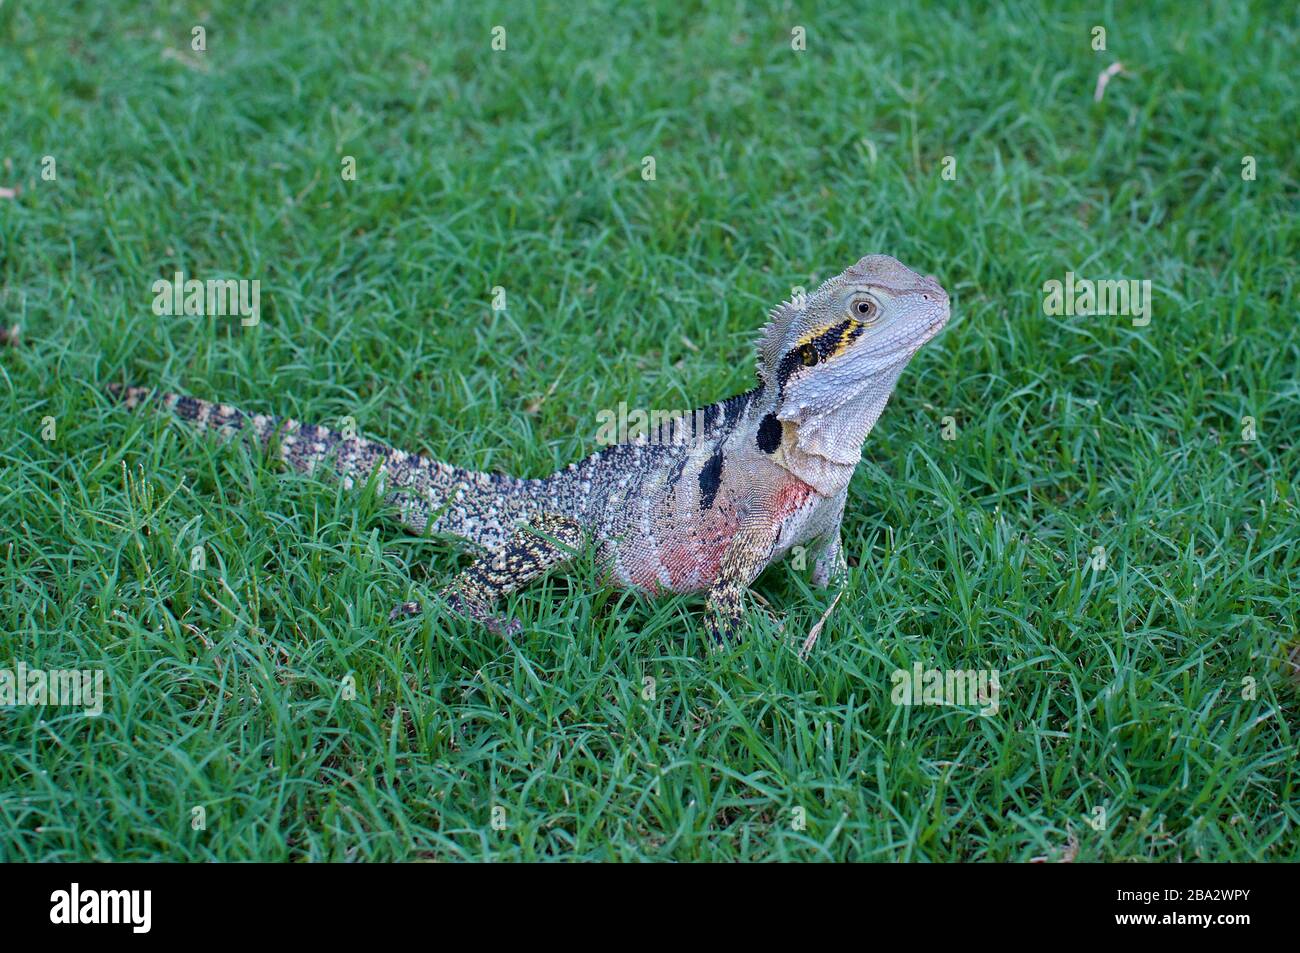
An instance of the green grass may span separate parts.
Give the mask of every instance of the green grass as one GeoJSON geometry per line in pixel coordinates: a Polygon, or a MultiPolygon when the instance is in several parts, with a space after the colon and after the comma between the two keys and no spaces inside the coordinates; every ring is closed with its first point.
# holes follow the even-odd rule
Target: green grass
{"type": "Polygon", "coordinates": [[[55,706],[0,709],[0,859],[636,859],[1087,860],[1300,859],[1299,702],[1283,661],[1298,639],[1296,224],[1297,14],[1285,3],[1073,5],[1048,16],[1034,4],[832,7],[796,14],[783,5],[645,3],[583,13],[552,5],[277,3],[24,3],[0,2],[0,184],[20,191],[0,204],[0,303],[27,343],[0,353],[0,666],[103,669],[108,687],[102,718],[55,706]],[[742,645],[708,654],[696,599],[648,600],[597,590],[591,560],[511,600],[526,629],[512,644],[437,616],[390,626],[391,604],[444,582],[467,557],[451,540],[405,538],[369,496],[279,471],[240,449],[192,439],[176,424],[119,410],[101,395],[107,382],[152,384],[323,424],[351,415],[368,434],[461,464],[537,477],[592,450],[601,408],[688,408],[751,386],[751,342],[768,306],[875,251],[937,275],[953,296],[952,324],[907,370],[855,476],[844,532],[852,574],[808,661],[791,650],[832,601],[789,563],[770,569],[755,587],[766,605],[742,645]],[[154,316],[151,283],[174,272],[262,280],[262,322],[154,316]],[[890,704],[891,671],[923,666],[1001,671],[1000,712],[890,704]],[[1044,315],[1041,286],[1066,274],[1153,282],[1153,320],[1044,315]],[[1095,76],[1116,59],[1127,68],[1094,104],[1095,76]],[[207,53],[189,52],[193,24],[207,24],[207,53]],[[490,51],[493,24],[507,26],[507,51],[490,51]],[[807,26],[808,50],[790,50],[793,25],[807,26]],[[1090,49],[1092,26],[1107,27],[1107,52],[1090,49]],[[1257,180],[1241,179],[1242,155],[1257,157],[1257,180]],[[344,155],[356,156],[357,181],[339,177],[344,155]],[[55,156],[57,180],[40,179],[42,156],[55,156]],[[192,546],[205,546],[207,569],[190,570],[192,546]],[[656,181],[641,180],[642,156],[656,157],[656,181]],[[495,285],[507,288],[508,309],[490,309],[495,285]]]}

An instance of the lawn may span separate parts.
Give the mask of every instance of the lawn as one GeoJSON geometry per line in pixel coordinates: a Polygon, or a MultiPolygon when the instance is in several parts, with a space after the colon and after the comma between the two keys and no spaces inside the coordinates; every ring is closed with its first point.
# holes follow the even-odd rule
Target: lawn
{"type": "Polygon", "coordinates": [[[0,322],[23,332],[0,360],[0,667],[103,671],[103,715],[47,705],[0,708],[0,860],[834,859],[932,861],[1300,860],[1300,702],[1289,658],[1300,639],[1297,401],[1297,12],[1285,3],[1011,5],[999,12],[977,4],[614,4],[280,3],[0,3],[0,322]],[[197,439],[177,423],[115,407],[107,383],[150,385],[362,432],[461,465],[539,477],[593,450],[602,409],[695,407],[752,386],[752,342],[771,305],[877,251],[938,277],[953,297],[951,324],[907,369],[855,476],[844,527],[850,575],[807,660],[796,648],[835,599],[792,560],[760,577],[745,639],[710,653],[698,598],[650,599],[600,590],[593,559],[510,600],[526,629],[510,642],[437,614],[390,624],[393,602],[430,593],[469,559],[455,540],[404,536],[372,493],[282,471],[244,447],[197,439]],[[155,315],[153,282],[174,275],[261,281],[260,320],[155,315]],[[1067,276],[1150,281],[1150,318],[1045,313],[1043,283],[1067,276]],[[999,709],[893,704],[891,674],[921,668],[999,672],[999,709]],[[1117,61],[1124,65],[1095,102],[1097,75],[1117,61]]]}

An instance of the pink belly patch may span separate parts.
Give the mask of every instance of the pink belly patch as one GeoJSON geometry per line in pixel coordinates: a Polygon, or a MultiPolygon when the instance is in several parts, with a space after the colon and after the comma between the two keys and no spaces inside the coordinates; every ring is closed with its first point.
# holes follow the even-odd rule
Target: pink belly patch
{"type": "MultiPolygon", "coordinates": [[[[711,587],[717,580],[722,560],[740,526],[740,521],[732,506],[719,506],[707,513],[694,533],[677,530],[654,541],[641,537],[627,539],[618,545],[617,554],[618,565],[627,585],[653,595],[665,590],[677,593],[695,592],[711,587]]],[[[798,480],[790,480],[778,489],[769,504],[770,519],[779,524],[806,506],[815,492],[811,486],[798,480]]]]}
{"type": "Polygon", "coordinates": [[[809,500],[814,492],[813,487],[799,480],[793,480],[778,489],[774,502],[773,516],[776,521],[782,521],[800,510],[809,500]]]}

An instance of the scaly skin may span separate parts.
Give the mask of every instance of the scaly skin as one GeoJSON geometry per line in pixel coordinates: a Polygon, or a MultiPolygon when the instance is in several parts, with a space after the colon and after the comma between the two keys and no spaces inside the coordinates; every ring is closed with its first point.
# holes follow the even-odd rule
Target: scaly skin
{"type": "MultiPolygon", "coordinates": [[[[949,297],[933,278],[920,276],[888,256],[867,256],[800,302],[787,302],[773,310],[758,345],[758,387],[701,409],[649,440],[614,445],[544,479],[519,479],[468,471],[358,437],[345,437],[324,427],[243,412],[231,406],[137,388],[113,388],[130,408],[155,399],[177,416],[227,439],[246,432],[277,452],[289,467],[308,473],[325,463],[349,486],[365,482],[379,466],[386,497],[409,530],[456,534],[486,551],[441,593],[450,608],[504,634],[518,631],[518,623],[493,614],[502,598],[566,561],[593,539],[613,584],[653,592],[707,592],[711,632],[720,639],[742,624],[742,594],[764,568],[800,544],[815,549],[814,583],[825,586],[841,567],[840,528],[849,482],[866,440],[909,359],[946,324],[949,297]]],[[[403,603],[392,616],[420,612],[418,603],[403,603]]]]}

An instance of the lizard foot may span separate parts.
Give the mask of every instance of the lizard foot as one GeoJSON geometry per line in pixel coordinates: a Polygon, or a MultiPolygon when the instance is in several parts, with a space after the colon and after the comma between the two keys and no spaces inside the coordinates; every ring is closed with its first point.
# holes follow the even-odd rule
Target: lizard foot
{"type": "MultiPolygon", "coordinates": [[[[448,606],[457,614],[481,625],[494,634],[506,637],[518,635],[523,627],[519,620],[477,611],[457,595],[453,594],[447,597],[448,606]]],[[[397,604],[389,614],[389,622],[418,615],[423,611],[420,602],[409,601],[397,604]]]]}
{"type": "Polygon", "coordinates": [[[493,616],[479,621],[492,633],[505,638],[517,636],[522,632],[523,626],[520,620],[506,617],[493,616]]]}
{"type": "Polygon", "coordinates": [[[398,620],[400,618],[414,616],[420,614],[422,610],[420,603],[412,601],[399,603],[392,609],[388,617],[390,622],[398,620]]]}
{"type": "Polygon", "coordinates": [[[523,628],[522,623],[517,619],[492,614],[472,601],[465,599],[458,593],[447,593],[444,597],[449,608],[459,615],[481,625],[491,633],[504,637],[511,637],[519,634],[523,628]]]}
{"type": "Polygon", "coordinates": [[[729,616],[715,615],[706,623],[710,642],[710,648],[714,650],[724,650],[735,643],[743,620],[740,616],[729,616]]]}

